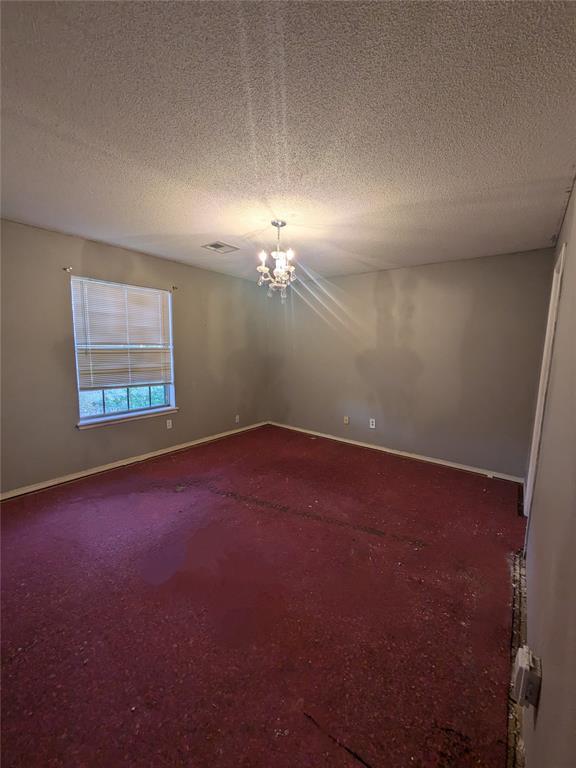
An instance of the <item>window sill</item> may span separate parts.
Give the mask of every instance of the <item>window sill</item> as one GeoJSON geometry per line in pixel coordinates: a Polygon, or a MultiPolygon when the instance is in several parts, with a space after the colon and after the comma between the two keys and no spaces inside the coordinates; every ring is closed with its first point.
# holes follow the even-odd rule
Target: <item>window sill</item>
{"type": "Polygon", "coordinates": [[[82,430],[122,423],[143,419],[146,419],[177,412],[179,409],[173,406],[159,408],[154,410],[136,411],[133,413],[119,415],[115,416],[113,415],[83,420],[76,425],[77,429],[82,430]]]}

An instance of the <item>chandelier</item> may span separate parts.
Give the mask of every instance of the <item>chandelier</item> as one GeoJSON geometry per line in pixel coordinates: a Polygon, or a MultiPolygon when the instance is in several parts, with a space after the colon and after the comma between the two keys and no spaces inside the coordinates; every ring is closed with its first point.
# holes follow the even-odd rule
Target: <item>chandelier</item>
{"type": "Polygon", "coordinates": [[[290,263],[295,253],[290,249],[286,251],[282,250],[280,246],[280,229],[285,226],[287,222],[276,219],[271,222],[272,226],[277,227],[277,239],[276,250],[271,251],[271,256],[276,264],[272,270],[266,265],[268,253],[263,250],[259,255],[262,264],[256,268],[259,273],[258,286],[268,284],[268,295],[271,296],[275,290],[279,290],[282,303],[285,303],[287,287],[296,279],[295,272],[295,267],[290,263]]]}

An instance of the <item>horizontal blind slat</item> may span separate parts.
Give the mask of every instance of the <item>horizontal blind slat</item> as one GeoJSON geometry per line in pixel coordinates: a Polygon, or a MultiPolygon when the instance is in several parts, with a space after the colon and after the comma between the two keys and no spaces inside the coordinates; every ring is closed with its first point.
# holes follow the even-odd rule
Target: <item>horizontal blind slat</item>
{"type": "Polygon", "coordinates": [[[84,278],[72,277],[72,292],[78,380],[80,389],[155,383],[173,383],[171,346],[169,293],[165,291],[106,283],[84,278]]]}

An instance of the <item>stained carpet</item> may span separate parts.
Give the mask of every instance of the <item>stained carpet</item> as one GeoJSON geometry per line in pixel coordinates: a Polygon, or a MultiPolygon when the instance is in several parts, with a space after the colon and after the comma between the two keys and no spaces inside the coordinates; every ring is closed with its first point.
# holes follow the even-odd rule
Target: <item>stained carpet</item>
{"type": "Polygon", "coordinates": [[[225,768],[449,768],[504,768],[506,760],[507,700],[511,622],[510,556],[522,543],[523,521],[518,515],[516,484],[271,427],[266,427],[3,503],[3,767],[99,766],[225,768]]]}

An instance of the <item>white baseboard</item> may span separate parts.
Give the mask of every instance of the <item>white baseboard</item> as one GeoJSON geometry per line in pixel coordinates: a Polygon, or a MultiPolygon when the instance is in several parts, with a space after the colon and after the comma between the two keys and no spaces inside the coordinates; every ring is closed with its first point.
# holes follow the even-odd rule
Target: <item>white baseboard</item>
{"type": "Polygon", "coordinates": [[[144,461],[162,455],[179,451],[197,445],[210,442],[265,425],[270,422],[260,422],[224,432],[208,436],[166,448],[99,466],[27,486],[17,488],[0,494],[0,499],[4,500],[21,495],[43,490],[49,487],[66,483],[106,471],[144,461]]]}
{"type": "Polygon", "coordinates": [[[378,445],[359,441],[347,438],[275,422],[267,422],[271,425],[320,437],[396,455],[421,461],[437,464],[486,476],[490,478],[495,478],[507,480],[522,484],[525,482],[523,478],[502,473],[491,470],[465,465],[441,459],[415,454],[378,445]]]}
{"type": "Polygon", "coordinates": [[[524,484],[523,478],[476,467],[461,464],[441,459],[424,456],[351,439],[271,421],[263,421],[228,431],[204,437],[166,448],[99,466],[27,486],[20,487],[0,494],[0,499],[4,500],[25,494],[36,492],[51,487],[117,468],[141,462],[152,458],[223,438],[260,427],[268,424],[282,428],[324,438],[422,461],[433,463],[482,475],[511,481],[524,484]]]}

